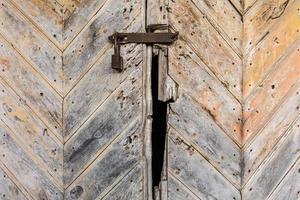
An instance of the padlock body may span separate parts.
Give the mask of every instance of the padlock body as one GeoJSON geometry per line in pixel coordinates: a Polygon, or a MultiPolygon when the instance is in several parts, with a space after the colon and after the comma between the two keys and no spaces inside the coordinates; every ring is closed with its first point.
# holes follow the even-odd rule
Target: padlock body
{"type": "Polygon", "coordinates": [[[123,60],[122,56],[114,54],[113,56],[112,54],[112,68],[116,70],[121,71],[123,70],[123,60]]]}

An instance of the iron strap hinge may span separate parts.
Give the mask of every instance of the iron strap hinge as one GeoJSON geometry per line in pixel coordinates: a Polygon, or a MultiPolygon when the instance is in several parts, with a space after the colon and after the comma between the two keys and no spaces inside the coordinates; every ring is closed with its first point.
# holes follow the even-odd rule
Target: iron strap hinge
{"type": "Polygon", "coordinates": [[[152,24],[154,25],[149,25],[146,29],[147,33],[119,33],[117,32],[110,36],[109,37],[110,43],[111,41],[114,45],[114,53],[112,56],[112,68],[117,70],[119,71],[123,71],[123,59],[121,55],[120,54],[120,47],[122,44],[133,43],[141,43],[150,45],[157,44],[162,44],[169,45],[173,43],[178,37],[178,32],[171,32],[171,30],[169,26],[164,24],[152,24]],[[168,32],[153,32],[156,30],[168,30],[168,32]]]}

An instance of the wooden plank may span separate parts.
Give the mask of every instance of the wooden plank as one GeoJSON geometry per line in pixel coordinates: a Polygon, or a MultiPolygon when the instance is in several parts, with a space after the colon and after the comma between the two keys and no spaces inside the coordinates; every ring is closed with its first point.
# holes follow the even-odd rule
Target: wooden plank
{"type": "Polygon", "coordinates": [[[0,167],[0,186],[1,184],[0,191],[0,196],[2,200],[12,200],[10,199],[19,200],[25,200],[27,199],[22,192],[7,175],[0,167]]]}
{"type": "Polygon", "coordinates": [[[91,199],[102,198],[104,194],[103,194],[107,188],[112,187],[116,184],[130,171],[141,161],[142,152],[142,131],[140,126],[138,128],[124,133],[97,158],[94,163],[90,165],[88,169],[77,179],[72,183],[70,187],[66,189],[65,196],[65,200],[74,199],[91,199]]]}
{"type": "Polygon", "coordinates": [[[170,105],[170,113],[168,116],[169,124],[182,134],[186,141],[190,141],[194,148],[198,149],[204,157],[237,187],[239,187],[241,182],[240,171],[241,171],[240,164],[240,154],[239,147],[233,143],[215,123],[213,119],[204,109],[200,106],[196,104],[186,95],[182,95],[175,103],[170,105]]]}
{"type": "Polygon", "coordinates": [[[64,5],[65,11],[64,9],[63,23],[64,27],[63,36],[64,47],[67,47],[81,30],[87,25],[92,18],[92,17],[96,15],[103,6],[108,0],[84,0],[80,1],[74,0],[66,0],[65,2],[64,0],[64,5]]]}
{"type": "Polygon", "coordinates": [[[268,199],[269,200],[294,200],[299,199],[299,191],[300,179],[299,175],[300,165],[300,160],[298,160],[294,167],[293,167],[285,178],[280,184],[276,190],[268,199]]]}
{"type": "Polygon", "coordinates": [[[69,184],[83,170],[86,170],[84,166],[88,166],[92,159],[100,149],[101,150],[113,141],[112,140],[121,133],[128,129],[134,120],[136,122],[137,117],[141,117],[140,115],[142,107],[141,88],[142,88],[141,81],[141,70],[137,70],[132,74],[130,76],[93,115],[90,120],[87,121],[71,140],[66,143],[64,149],[64,167],[65,169],[64,174],[65,184],[69,184]]]}
{"type": "Polygon", "coordinates": [[[142,200],[143,194],[143,190],[142,185],[143,187],[142,180],[142,166],[139,165],[136,167],[131,171],[129,173],[123,180],[121,180],[119,184],[114,187],[112,191],[111,191],[103,198],[101,199],[108,200],[114,200],[118,199],[125,200],[142,200]]]}
{"type": "Polygon", "coordinates": [[[50,128],[59,138],[62,138],[60,129],[62,121],[62,99],[43,79],[28,63],[24,61],[20,55],[13,51],[7,43],[0,36],[0,64],[1,70],[0,75],[9,85],[13,90],[17,92],[20,97],[26,101],[26,102],[39,116],[50,128]]]}
{"type": "Polygon", "coordinates": [[[24,186],[34,199],[47,199],[60,200],[63,198],[63,194],[62,189],[55,185],[51,177],[41,170],[39,165],[38,167],[16,143],[12,138],[1,121],[0,124],[0,137],[1,141],[0,147],[0,151],[2,155],[0,159],[4,165],[9,167],[9,169],[23,186],[24,186]]]}
{"type": "Polygon", "coordinates": [[[25,57],[27,61],[31,63],[35,68],[58,92],[62,91],[61,71],[62,61],[59,51],[49,44],[52,44],[48,39],[44,37],[22,16],[20,14],[12,5],[3,0],[0,1],[1,6],[0,13],[0,21],[1,27],[0,32],[18,51],[21,55],[25,57]]]}
{"type": "Polygon", "coordinates": [[[168,2],[167,2],[164,0],[152,0],[147,2],[147,23],[148,25],[153,24],[169,24],[167,16],[169,14],[167,13],[168,7],[168,2]]]}
{"type": "MultiPolygon", "coordinates": [[[[58,4],[62,5],[63,7],[62,15],[64,23],[66,21],[70,18],[71,18],[72,14],[77,10],[77,12],[79,12],[78,10],[83,8],[79,6],[82,1],[83,3],[83,1],[73,0],[54,0],[58,2],[58,4]]],[[[89,1],[84,1],[85,5],[86,4],[91,4],[91,1],[87,2],[89,1]]]]}
{"type": "MultiPolygon", "coordinates": [[[[168,73],[169,68],[168,45],[164,45],[160,44],[161,45],[155,45],[152,49],[152,55],[158,56],[158,84],[159,82],[158,89],[158,100],[165,102],[172,101],[176,100],[177,96],[177,85],[170,77],[168,73]]],[[[147,2],[147,17],[147,25],[156,24],[162,24],[169,25],[168,18],[167,19],[168,11],[167,13],[168,7],[168,3],[163,0],[153,0],[147,2]]],[[[155,32],[168,32],[168,30],[158,30],[155,32]]]]}
{"type": "Polygon", "coordinates": [[[292,87],[300,81],[300,58],[298,48],[299,50],[300,45],[297,45],[290,54],[286,56],[284,60],[278,63],[274,66],[274,70],[261,84],[259,88],[250,96],[245,101],[244,105],[245,109],[244,112],[244,133],[243,138],[245,142],[255,134],[257,133],[257,130],[261,129],[269,119],[271,115],[281,104],[284,98],[289,95],[292,87]]]}
{"type": "Polygon", "coordinates": [[[173,174],[191,190],[195,194],[201,198],[199,199],[233,199],[240,200],[241,198],[238,190],[227,180],[217,171],[199,154],[195,150],[192,146],[182,139],[179,135],[172,131],[169,135],[168,146],[169,144],[168,159],[168,167],[169,171],[173,174]]]}
{"type": "Polygon", "coordinates": [[[62,144],[47,128],[40,120],[37,116],[35,116],[22,99],[12,93],[12,91],[0,81],[0,95],[1,103],[0,112],[4,114],[1,118],[5,124],[13,130],[15,134],[14,138],[17,138],[24,148],[30,149],[31,153],[40,160],[44,163],[44,165],[51,175],[55,177],[59,183],[62,179],[63,151],[62,144]]]}
{"type": "MultiPolygon", "coordinates": [[[[169,22],[174,28],[182,34],[180,35],[187,43],[193,50],[212,71],[224,85],[227,88],[231,91],[237,99],[241,100],[241,90],[242,76],[241,59],[224,40],[209,22],[206,18],[206,16],[199,12],[197,8],[189,1],[181,0],[175,1],[177,2],[170,1],[169,9],[169,22]]],[[[172,47],[169,51],[173,51],[172,47]]]]}
{"type": "Polygon", "coordinates": [[[244,44],[244,52],[246,53],[258,43],[265,37],[268,37],[269,31],[271,27],[276,25],[282,18],[282,16],[288,14],[290,9],[287,7],[292,7],[295,0],[268,0],[264,1],[260,1],[253,6],[244,16],[244,40],[243,38],[244,44]]]}
{"type": "Polygon", "coordinates": [[[45,0],[36,0],[32,1],[20,0],[11,0],[16,7],[23,12],[25,16],[26,16],[44,33],[57,47],[61,48],[62,46],[63,20],[61,10],[64,8],[55,1],[45,0]]]}
{"type": "Polygon", "coordinates": [[[239,12],[239,13],[243,14],[244,12],[244,7],[243,9],[244,5],[243,7],[244,1],[248,1],[246,0],[229,0],[239,12]]]}
{"type": "Polygon", "coordinates": [[[297,10],[300,6],[300,2],[296,1],[291,8],[287,14],[282,16],[280,22],[272,29],[270,31],[269,35],[254,49],[252,49],[248,56],[245,57],[245,71],[243,87],[244,89],[244,97],[247,98],[250,93],[255,87],[259,85],[262,80],[263,80],[273,67],[274,63],[279,59],[285,57],[286,53],[291,46],[296,42],[300,35],[300,19],[298,15],[298,10],[297,10]]]}
{"type": "Polygon", "coordinates": [[[19,190],[19,192],[23,193],[22,194],[23,197],[24,195],[26,199],[32,199],[32,197],[28,192],[17,179],[2,162],[0,160],[0,167],[3,172],[13,183],[19,190]]]}
{"type": "Polygon", "coordinates": [[[282,138],[280,142],[275,146],[274,152],[260,168],[245,186],[243,190],[243,197],[245,200],[262,199],[266,199],[270,193],[274,190],[277,185],[289,171],[292,166],[300,156],[300,133],[299,128],[300,120],[299,118],[286,136],[282,138]]]}
{"type": "MultiPolygon", "coordinates": [[[[124,73],[119,73],[111,68],[111,54],[113,53],[113,49],[111,49],[100,58],[92,69],[88,72],[65,98],[64,101],[64,128],[66,139],[68,139],[89,117],[107,98],[128,76],[133,71],[137,70],[142,67],[140,63],[142,63],[142,45],[129,45],[125,47],[122,45],[122,54],[124,58],[124,73]]],[[[134,80],[137,79],[134,77],[130,77],[134,80]]]]}
{"type": "MultiPolygon", "coordinates": [[[[213,1],[207,0],[193,0],[194,2],[201,12],[206,14],[207,18],[214,27],[223,37],[230,45],[234,49],[241,54],[242,40],[243,26],[242,17],[238,11],[234,8],[232,3],[228,0],[217,0],[213,1]]],[[[237,7],[240,8],[240,6],[237,7]]]]}
{"type": "Polygon", "coordinates": [[[210,70],[206,68],[206,67],[200,59],[182,40],[178,40],[175,46],[171,48],[169,61],[170,65],[169,74],[186,92],[199,102],[202,106],[225,131],[237,144],[241,144],[242,116],[242,106],[218,80],[210,70]]]}
{"type": "Polygon", "coordinates": [[[243,0],[244,4],[244,12],[249,10],[255,3],[260,1],[262,0],[243,0]]]}
{"type": "Polygon", "coordinates": [[[168,176],[168,199],[171,200],[200,200],[200,198],[199,198],[188,189],[174,177],[170,174],[168,176]]]}
{"type": "Polygon", "coordinates": [[[264,127],[257,135],[253,140],[253,142],[246,146],[244,152],[244,163],[245,167],[243,180],[247,181],[249,177],[253,174],[258,167],[263,161],[272,151],[274,147],[282,136],[284,135],[287,130],[300,113],[300,109],[298,109],[300,105],[300,86],[299,84],[290,95],[288,99],[280,106],[275,115],[271,117],[264,127]]]}
{"type": "Polygon", "coordinates": [[[115,2],[110,0],[97,15],[94,21],[87,26],[65,51],[63,57],[64,63],[65,93],[71,89],[75,82],[79,80],[91,67],[96,61],[111,45],[108,41],[107,37],[117,31],[122,31],[135,32],[141,30],[142,26],[141,25],[143,19],[141,13],[141,7],[140,3],[132,7],[132,11],[126,10],[123,15],[123,9],[134,2],[120,1],[115,2]]]}
{"type": "Polygon", "coordinates": [[[154,50],[158,52],[158,79],[159,86],[158,84],[158,100],[160,101],[167,102],[174,101],[177,99],[178,95],[178,84],[174,82],[174,81],[169,75],[169,60],[168,47],[166,46],[162,46],[154,50]]]}

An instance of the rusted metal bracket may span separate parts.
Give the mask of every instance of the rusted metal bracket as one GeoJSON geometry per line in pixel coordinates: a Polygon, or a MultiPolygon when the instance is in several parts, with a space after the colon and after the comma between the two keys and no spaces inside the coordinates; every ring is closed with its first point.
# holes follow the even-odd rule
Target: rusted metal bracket
{"type": "Polygon", "coordinates": [[[147,33],[119,33],[117,32],[110,36],[109,35],[109,39],[114,45],[114,55],[112,55],[112,68],[117,70],[121,72],[122,70],[123,72],[123,59],[121,55],[120,54],[120,48],[122,44],[133,43],[141,43],[150,45],[157,44],[162,44],[169,45],[173,43],[178,37],[178,32],[172,32],[170,27],[168,25],[162,24],[152,24],[154,25],[149,25],[146,29],[147,33]],[[159,32],[153,33],[157,30],[168,30],[168,32],[159,32]]]}

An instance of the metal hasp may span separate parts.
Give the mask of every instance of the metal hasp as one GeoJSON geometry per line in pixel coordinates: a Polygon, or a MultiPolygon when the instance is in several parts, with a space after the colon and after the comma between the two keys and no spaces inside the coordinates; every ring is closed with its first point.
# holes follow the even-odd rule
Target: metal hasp
{"type": "Polygon", "coordinates": [[[119,33],[117,32],[110,36],[109,35],[109,39],[114,45],[114,55],[112,55],[112,68],[117,70],[121,72],[122,70],[123,72],[123,59],[121,55],[120,54],[120,47],[122,44],[133,43],[141,43],[150,45],[157,44],[162,44],[169,45],[175,41],[178,37],[178,32],[171,32],[171,30],[169,26],[164,24],[152,24],[154,25],[149,25],[146,29],[147,33],[119,33]],[[168,32],[160,32],[154,33],[155,30],[168,30],[168,32]]]}

